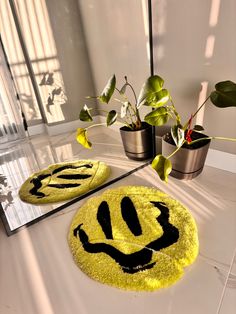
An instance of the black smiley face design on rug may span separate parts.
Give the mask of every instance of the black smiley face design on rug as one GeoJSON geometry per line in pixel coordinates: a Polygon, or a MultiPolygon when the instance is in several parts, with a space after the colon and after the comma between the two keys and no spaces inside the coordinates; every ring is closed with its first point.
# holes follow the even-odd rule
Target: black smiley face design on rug
{"type": "Polygon", "coordinates": [[[71,162],[67,162],[51,165],[46,169],[40,171],[32,175],[24,182],[19,191],[19,195],[22,201],[34,204],[44,204],[68,200],[85,193],[101,184],[109,177],[110,171],[109,167],[103,162],[91,160],[79,160],[71,162]]]}
{"type": "Polygon", "coordinates": [[[177,281],[183,274],[183,268],[192,263],[196,259],[198,252],[198,240],[196,224],[189,211],[181,204],[164,193],[155,189],[139,186],[128,186],[106,191],[100,196],[89,199],[85,205],[81,207],[73,219],[69,234],[69,244],[76,263],[90,277],[103,283],[127,290],[152,291],[162,287],[166,287],[177,281]]]}

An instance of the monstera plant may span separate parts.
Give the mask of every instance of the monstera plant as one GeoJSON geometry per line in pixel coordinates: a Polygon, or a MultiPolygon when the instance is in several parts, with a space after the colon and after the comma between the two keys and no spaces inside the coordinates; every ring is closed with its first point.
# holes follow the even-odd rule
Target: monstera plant
{"type": "MultiPolygon", "coordinates": [[[[187,149],[197,149],[201,147],[206,143],[210,144],[210,140],[217,140],[236,141],[236,138],[230,138],[214,136],[208,136],[199,134],[205,129],[199,125],[192,126],[197,113],[201,110],[208,100],[210,100],[212,104],[219,108],[236,107],[236,84],[230,80],[220,82],[215,85],[215,89],[210,94],[202,104],[196,111],[195,113],[190,114],[188,121],[183,123],[180,116],[177,111],[169,92],[164,92],[169,96],[169,101],[164,105],[161,104],[145,117],[145,121],[154,126],[160,126],[167,122],[170,119],[174,120],[174,124],[171,127],[171,132],[167,135],[165,135],[165,139],[175,147],[168,156],[164,156],[164,154],[158,154],[152,162],[152,166],[163,181],[168,182],[168,176],[172,170],[172,163],[170,159],[176,154],[177,155],[180,149],[184,148],[187,149]]],[[[146,98],[148,94],[152,95],[152,91],[147,88],[146,98]]],[[[150,102],[145,104],[152,106],[151,100],[150,102]]],[[[161,83],[164,81],[159,77],[161,83]]],[[[182,154],[180,158],[185,158],[182,154]]],[[[198,158],[196,154],[194,159],[198,158]]],[[[191,163],[196,161],[190,160],[191,163]]],[[[182,160],[183,164],[186,161],[182,160]]]]}
{"type": "MultiPolygon", "coordinates": [[[[142,121],[139,109],[144,104],[150,105],[150,112],[153,108],[163,106],[169,99],[168,91],[162,88],[164,82],[159,76],[152,76],[146,81],[138,96],[138,98],[133,87],[125,75],[125,81],[121,88],[117,88],[116,77],[114,74],[109,80],[101,94],[95,97],[86,97],[89,98],[95,98],[106,106],[101,111],[106,113],[106,123],[92,124],[85,128],[77,128],[77,141],[86,148],[91,148],[92,144],[88,137],[88,129],[104,124],[108,127],[116,123],[122,125],[120,130],[125,152],[129,158],[137,160],[144,160],[153,157],[152,150],[152,130],[151,125],[144,121],[149,120],[148,114],[142,121]],[[120,104],[120,110],[110,109],[106,110],[111,106],[112,101],[120,104]],[[132,100],[127,95],[127,90],[131,91],[132,100]]],[[[79,117],[81,121],[89,122],[93,122],[92,108],[89,108],[86,103],[80,112],[79,117]]],[[[162,117],[159,116],[159,125],[161,122],[162,117]]],[[[165,123],[165,118],[162,122],[165,123]]]]}
{"type": "MultiPolygon", "coordinates": [[[[139,110],[142,104],[148,104],[154,107],[162,106],[169,100],[168,91],[162,88],[163,84],[161,78],[157,76],[151,76],[144,85],[138,98],[133,87],[128,81],[127,77],[125,75],[125,81],[120,89],[116,87],[116,77],[114,74],[108,81],[105,87],[100,95],[94,97],[88,96],[87,99],[91,98],[95,98],[99,101],[104,104],[110,105],[111,100],[117,102],[121,105],[119,113],[115,109],[107,110],[102,109],[101,111],[106,113],[106,123],[92,124],[85,128],[77,128],[77,141],[86,148],[91,148],[92,144],[88,138],[88,130],[99,125],[105,125],[108,127],[115,123],[125,126],[134,132],[143,128],[143,124],[141,119],[139,110]],[[127,97],[126,92],[128,88],[132,91],[134,100],[133,102],[127,97]],[[117,97],[113,97],[116,92],[117,97]],[[168,97],[164,97],[165,94],[168,97]]],[[[87,106],[85,103],[80,112],[79,117],[80,120],[86,122],[93,122],[93,117],[92,112],[94,109],[87,106]]]]}

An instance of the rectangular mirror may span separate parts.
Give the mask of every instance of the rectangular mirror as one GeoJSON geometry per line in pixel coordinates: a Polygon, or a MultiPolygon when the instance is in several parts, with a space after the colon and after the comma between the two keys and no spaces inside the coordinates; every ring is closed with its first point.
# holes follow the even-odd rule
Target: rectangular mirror
{"type": "MultiPolygon", "coordinates": [[[[46,168],[52,164],[68,161],[89,159],[103,161],[111,168],[111,174],[105,184],[112,182],[147,164],[150,159],[138,161],[130,159],[125,155],[119,129],[122,125],[113,125],[109,127],[102,125],[89,129],[88,136],[93,145],[91,150],[83,148],[76,140],[76,128],[89,125],[79,120],[79,113],[85,103],[96,115],[95,122],[102,123],[106,122],[106,112],[114,109],[119,113],[122,105],[113,100],[110,104],[102,104],[93,99],[85,99],[86,96],[100,95],[109,78],[115,73],[119,90],[125,82],[124,76],[127,76],[137,95],[150,72],[149,61],[149,47],[147,1],[125,0],[118,1],[102,0],[98,1],[76,0],[52,0],[12,1],[2,0],[0,6],[1,33],[3,48],[1,59],[5,58],[5,68],[1,68],[3,84],[6,80],[5,90],[14,89],[19,95],[11,101],[16,104],[14,109],[8,105],[9,99],[0,104],[2,109],[11,113],[18,110],[18,116],[23,113],[28,128],[24,139],[23,123],[19,116],[17,121],[1,118],[0,123],[5,126],[6,131],[0,139],[0,166],[1,216],[8,234],[12,234],[23,226],[32,224],[71,204],[71,201],[45,205],[33,205],[22,202],[18,195],[19,188],[30,175],[46,168]],[[16,131],[8,132],[16,122],[16,131]],[[130,12],[135,15],[135,19],[130,18],[130,12]],[[10,19],[3,19],[7,15],[10,19]],[[11,67],[7,69],[7,62],[11,67]]],[[[131,88],[127,93],[130,101],[135,101],[131,88]]],[[[143,107],[140,112],[142,120],[146,112],[143,107]]]]}

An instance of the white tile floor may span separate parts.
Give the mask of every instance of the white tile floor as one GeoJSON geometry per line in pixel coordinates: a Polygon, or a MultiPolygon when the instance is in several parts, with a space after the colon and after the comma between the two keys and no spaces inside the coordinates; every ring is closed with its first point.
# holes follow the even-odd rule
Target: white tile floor
{"type": "MultiPolygon", "coordinates": [[[[178,314],[236,314],[236,257],[234,257],[236,246],[236,178],[235,174],[206,166],[200,176],[191,181],[179,181],[171,177],[168,185],[161,182],[149,165],[148,166],[143,169],[113,184],[112,187],[127,185],[141,185],[159,188],[187,206],[196,220],[198,228],[200,245],[200,254],[193,265],[186,268],[185,273],[181,280],[171,287],[150,293],[127,292],[101,284],[90,279],[74,264],[67,242],[68,230],[72,219],[77,210],[86,200],[82,200],[34,225],[7,238],[3,225],[0,228],[0,313],[7,314],[19,313],[24,314],[69,314],[73,313],[86,314],[114,314],[118,313],[141,314],[147,313],[178,314]]],[[[114,159],[111,158],[112,167],[117,167],[114,154],[114,159]]],[[[106,156],[108,163],[111,156],[106,156]]]]}

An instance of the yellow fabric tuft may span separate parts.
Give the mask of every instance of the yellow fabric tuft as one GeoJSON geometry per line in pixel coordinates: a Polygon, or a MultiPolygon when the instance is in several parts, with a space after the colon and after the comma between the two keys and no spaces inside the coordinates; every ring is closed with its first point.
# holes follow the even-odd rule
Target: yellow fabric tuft
{"type": "Polygon", "coordinates": [[[198,254],[199,247],[196,223],[190,213],[184,206],[161,191],[151,188],[140,186],[125,186],[120,188],[106,190],[103,194],[89,199],[79,210],[73,219],[68,236],[69,245],[75,261],[84,273],[92,278],[103,283],[127,290],[150,291],[169,286],[177,281],[183,274],[183,268],[193,263],[198,254]]]}
{"type": "Polygon", "coordinates": [[[60,163],[51,165],[46,169],[40,171],[30,176],[22,185],[19,191],[19,196],[22,201],[34,204],[44,204],[68,200],[81,195],[103,183],[110,175],[110,168],[103,162],[91,160],[76,160],[78,161],[60,163]]]}

